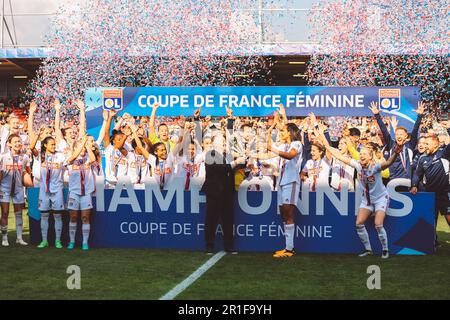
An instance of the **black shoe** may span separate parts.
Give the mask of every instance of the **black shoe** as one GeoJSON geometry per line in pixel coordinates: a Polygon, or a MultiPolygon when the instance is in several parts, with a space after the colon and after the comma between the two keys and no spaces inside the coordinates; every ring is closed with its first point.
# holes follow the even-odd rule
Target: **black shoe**
{"type": "Polygon", "coordinates": [[[206,252],[207,255],[213,255],[214,253],[214,249],[212,248],[206,248],[205,252],[206,252]]]}
{"type": "Polygon", "coordinates": [[[225,250],[225,251],[227,254],[236,255],[238,254],[238,251],[234,250],[225,250]]]}
{"type": "Polygon", "coordinates": [[[361,257],[372,256],[373,254],[374,253],[370,250],[366,250],[357,256],[361,257]]]}

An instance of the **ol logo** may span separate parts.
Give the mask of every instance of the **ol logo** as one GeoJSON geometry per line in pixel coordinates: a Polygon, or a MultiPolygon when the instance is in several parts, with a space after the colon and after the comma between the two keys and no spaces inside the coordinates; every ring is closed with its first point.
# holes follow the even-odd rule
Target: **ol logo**
{"type": "Polygon", "coordinates": [[[110,89],[106,90],[103,90],[103,109],[106,110],[118,110],[116,111],[122,110],[123,106],[123,93],[122,89],[110,89]]]}
{"type": "Polygon", "coordinates": [[[392,110],[400,110],[400,101],[401,89],[379,89],[379,104],[381,109],[389,111],[392,110]]]}

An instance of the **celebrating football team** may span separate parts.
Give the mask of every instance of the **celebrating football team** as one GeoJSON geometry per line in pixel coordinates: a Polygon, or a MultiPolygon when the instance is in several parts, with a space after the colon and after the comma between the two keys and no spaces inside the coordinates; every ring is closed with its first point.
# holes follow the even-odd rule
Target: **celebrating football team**
{"type": "MultiPolygon", "coordinates": [[[[114,188],[128,179],[136,189],[143,189],[145,183],[153,183],[163,190],[180,181],[187,192],[195,185],[200,188],[213,172],[207,160],[218,150],[223,162],[234,177],[234,190],[238,189],[244,180],[249,181],[248,191],[258,192],[264,184],[269,185],[277,194],[280,217],[284,228],[285,246],[272,255],[276,258],[288,258],[295,255],[294,243],[296,224],[302,224],[301,217],[295,215],[301,189],[306,188],[312,192],[324,187],[340,193],[343,189],[357,192],[361,200],[355,222],[355,232],[361,240],[361,257],[373,254],[365,223],[373,216],[376,231],[382,247],[382,258],[389,258],[389,236],[384,226],[389,206],[389,196],[386,185],[391,179],[402,178],[410,180],[411,187],[398,187],[397,191],[409,191],[414,195],[419,191],[433,192],[435,196],[435,217],[443,215],[450,227],[449,170],[450,148],[450,121],[433,121],[430,126],[425,105],[420,102],[416,111],[418,115],[412,132],[398,125],[395,117],[383,117],[375,101],[369,106],[375,117],[333,119],[343,125],[336,133],[335,123],[326,118],[318,118],[312,113],[305,117],[288,118],[284,107],[280,105],[271,117],[234,117],[231,109],[227,109],[227,117],[204,116],[198,108],[191,118],[158,117],[158,104],[154,105],[150,117],[134,117],[125,113],[120,116],[113,111],[103,111],[102,125],[98,137],[87,135],[84,103],[80,100],[76,101],[77,118],[65,123],[60,115],[64,107],[57,98],[53,102],[55,116],[51,123],[36,123],[37,104],[31,101],[28,118],[22,119],[12,113],[0,129],[0,195],[2,246],[9,247],[8,222],[11,207],[14,212],[18,245],[24,246],[22,213],[26,205],[26,188],[39,187],[39,203],[41,235],[40,249],[48,247],[49,217],[54,219],[55,248],[63,248],[62,238],[64,215],[68,215],[69,251],[75,248],[77,231],[81,229],[82,249],[89,250],[90,217],[95,211],[96,182],[103,181],[106,188],[114,188]]],[[[440,247],[437,237],[434,246],[440,247]]]]}

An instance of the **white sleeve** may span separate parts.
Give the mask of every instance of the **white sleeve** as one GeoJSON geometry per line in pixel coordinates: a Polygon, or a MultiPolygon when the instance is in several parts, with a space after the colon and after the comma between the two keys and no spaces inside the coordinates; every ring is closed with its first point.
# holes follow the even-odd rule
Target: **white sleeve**
{"type": "Polygon", "coordinates": [[[298,153],[300,153],[302,149],[301,142],[297,141],[295,141],[291,143],[291,149],[295,149],[298,153]]]}
{"type": "Polygon", "coordinates": [[[148,164],[153,167],[155,166],[156,162],[156,157],[153,155],[151,153],[146,161],[147,163],[148,164]]]}
{"type": "Polygon", "coordinates": [[[362,170],[362,168],[360,164],[357,160],[353,159],[351,159],[350,162],[350,166],[356,169],[359,174],[362,170]]]}

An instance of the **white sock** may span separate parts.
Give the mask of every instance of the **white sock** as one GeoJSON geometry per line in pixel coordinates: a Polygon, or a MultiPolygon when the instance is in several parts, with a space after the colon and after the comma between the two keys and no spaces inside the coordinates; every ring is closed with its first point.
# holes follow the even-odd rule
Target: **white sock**
{"type": "Polygon", "coordinates": [[[41,229],[42,241],[47,241],[47,237],[49,224],[48,222],[49,216],[49,212],[42,212],[41,215],[41,229]]]}
{"type": "Polygon", "coordinates": [[[383,250],[388,250],[388,240],[386,231],[383,226],[376,226],[376,228],[380,242],[381,242],[383,250]]]}
{"type": "Polygon", "coordinates": [[[60,241],[61,240],[62,226],[62,215],[60,214],[54,214],[55,226],[55,239],[56,241],[60,241]]]}
{"type": "Polygon", "coordinates": [[[286,245],[286,249],[289,250],[293,250],[294,246],[294,240],[295,224],[285,224],[285,229],[286,245]]]}
{"type": "Polygon", "coordinates": [[[88,242],[90,231],[90,224],[83,224],[82,227],[83,243],[83,244],[87,244],[88,242]]]}
{"type": "Polygon", "coordinates": [[[18,240],[22,240],[23,232],[23,223],[22,212],[16,212],[15,214],[16,230],[17,238],[18,240]]]}
{"type": "Polygon", "coordinates": [[[69,222],[69,230],[70,242],[73,243],[75,242],[75,239],[77,227],[77,222],[69,222]]]}
{"type": "Polygon", "coordinates": [[[372,251],[369,238],[365,225],[356,225],[356,227],[358,235],[366,250],[368,250],[372,251]]]}
{"type": "Polygon", "coordinates": [[[6,225],[7,226],[2,226],[0,227],[2,235],[2,239],[5,240],[9,239],[8,238],[7,236],[8,226],[6,225]]]}

